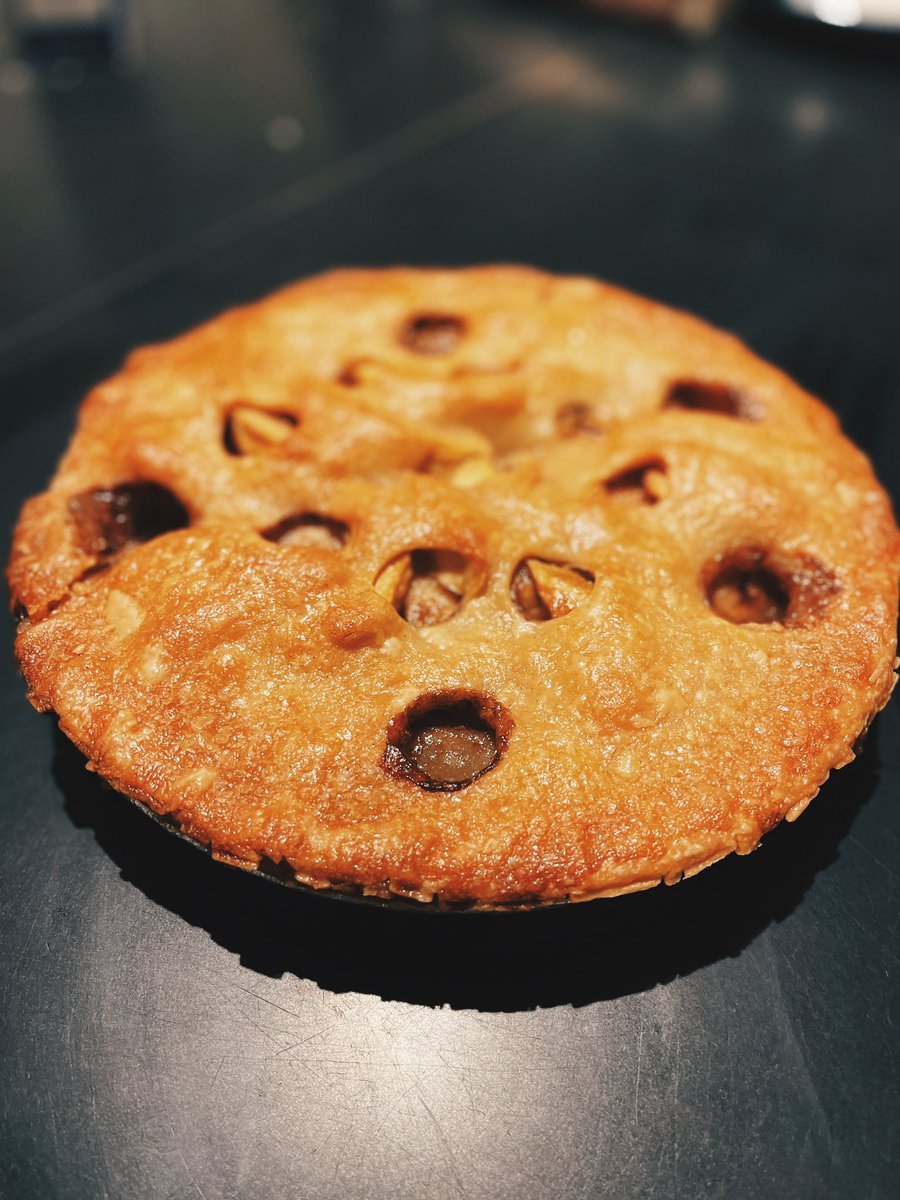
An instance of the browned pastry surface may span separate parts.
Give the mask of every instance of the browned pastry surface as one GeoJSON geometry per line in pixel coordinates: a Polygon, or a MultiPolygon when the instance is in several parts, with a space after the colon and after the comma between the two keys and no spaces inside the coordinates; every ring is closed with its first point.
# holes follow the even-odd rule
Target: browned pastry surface
{"type": "Polygon", "coordinates": [[[780,818],[798,816],[832,768],[842,765],[893,685],[900,541],[887,498],[828,410],[733,339],[685,315],[592,281],[499,266],[461,271],[335,271],[228,314],[169,344],[142,349],[85,400],[74,439],[48,491],[27,503],[16,532],[8,579],[22,617],[16,649],[36,707],[56,711],[64,730],[112,785],[171,817],[219,858],[247,866],[283,862],[305,883],[489,906],[618,893],[680,878],[734,850],[747,853],[780,818]]]}

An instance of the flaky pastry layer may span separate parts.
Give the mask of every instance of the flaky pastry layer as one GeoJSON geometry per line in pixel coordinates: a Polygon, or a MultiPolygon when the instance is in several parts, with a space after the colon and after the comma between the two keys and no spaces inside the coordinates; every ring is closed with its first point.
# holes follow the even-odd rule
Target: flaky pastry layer
{"type": "Polygon", "coordinates": [[[776,822],[799,814],[887,700],[894,680],[900,539],[886,494],[826,408],[734,339],[688,316],[588,279],[552,277],[523,267],[332,272],[225,315],[169,344],[142,349],[85,399],[74,438],[48,490],[24,506],[7,574],[21,619],[15,648],[35,707],[57,712],[61,727],[111,785],[171,818],[218,857],[238,865],[283,864],[304,884],[489,907],[618,894],[689,875],[732,851],[747,853],[776,822]]]}

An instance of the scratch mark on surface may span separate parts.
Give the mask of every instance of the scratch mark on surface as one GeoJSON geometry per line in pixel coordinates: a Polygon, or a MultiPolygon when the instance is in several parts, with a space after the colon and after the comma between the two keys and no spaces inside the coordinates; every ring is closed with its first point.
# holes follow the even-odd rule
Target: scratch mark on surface
{"type": "Polygon", "coordinates": [[[900,875],[889,865],[883,861],[876,855],[855,835],[851,833],[848,837],[848,840],[860,849],[874,862],[886,872],[891,879],[900,882],[900,875]]]}
{"type": "MultiPolygon", "coordinates": [[[[338,1026],[340,1022],[334,1022],[326,1026],[313,1032],[306,1036],[298,1039],[283,1047],[278,1051],[276,1057],[285,1054],[289,1053],[299,1047],[326,1035],[338,1026]]],[[[331,1058],[324,1061],[340,1064],[349,1063],[351,1066],[353,1060],[342,1060],[331,1058]]]]}
{"type": "Polygon", "coordinates": [[[890,944],[882,942],[875,932],[864,924],[850,909],[847,904],[842,904],[841,908],[844,916],[855,925],[865,939],[876,944],[883,954],[896,962],[900,961],[897,954],[893,951],[890,944]]]}
{"type": "Polygon", "coordinates": [[[296,1018],[301,1020],[301,1013],[288,1008],[249,988],[232,981],[232,986],[243,993],[252,997],[267,1005],[296,1018]]]}
{"type": "Polygon", "coordinates": [[[271,1042],[283,1049],[284,1044],[278,1036],[263,1025],[245,1013],[242,1015],[247,1022],[260,1033],[271,1042]]]}
{"type": "Polygon", "coordinates": [[[455,1184],[460,1194],[465,1197],[467,1192],[459,1173],[456,1154],[445,1133],[439,1121],[419,1088],[418,1095],[422,1105],[436,1131],[439,1140],[445,1152],[445,1158],[451,1170],[455,1184]]]}
{"type": "Polygon", "coordinates": [[[227,1052],[222,1055],[211,1082],[211,1086],[215,1084],[218,1078],[227,1056],[227,1052]]]}
{"type": "Polygon", "coordinates": [[[639,1119],[639,1097],[641,1077],[643,1048],[644,1030],[643,1018],[641,1018],[639,1034],[635,1086],[634,1103],[634,1116],[635,1124],[637,1124],[639,1119]]]}
{"type": "Polygon", "coordinates": [[[814,1078],[811,1072],[805,1048],[796,1028],[785,1000],[778,969],[778,963],[774,956],[771,946],[767,942],[765,952],[770,964],[773,987],[773,1006],[778,1018],[778,1022],[787,1047],[797,1058],[806,1092],[820,1120],[821,1128],[830,1156],[832,1149],[832,1137],[829,1118],[814,1078]]]}
{"type": "MultiPolygon", "coordinates": [[[[677,1198],[680,1194],[680,1163],[681,1149],[680,1122],[674,1122],[674,1159],[672,1172],[673,1180],[673,1197],[677,1198]]],[[[678,1112],[678,1104],[680,1080],[681,1034],[676,1028],[675,1044],[674,1085],[673,1110],[678,1112]]]]}
{"type": "Polygon", "coordinates": [[[201,1200],[207,1200],[206,1195],[196,1178],[185,1155],[182,1147],[177,1138],[175,1129],[171,1122],[169,1122],[169,1129],[179,1157],[182,1163],[189,1180],[201,1198],[201,1200]]]}
{"type": "MultiPolygon", "coordinates": [[[[507,1027],[502,1032],[502,1036],[510,1042],[521,1041],[552,1047],[556,1045],[557,1039],[530,1033],[517,1027],[507,1027]]],[[[492,1037],[497,1037],[497,1028],[495,1024],[480,1015],[470,1012],[460,1012],[458,1015],[463,1017],[467,1023],[475,1024],[489,1031],[492,1037]]]]}
{"type": "Polygon", "coordinates": [[[480,1115],[481,1111],[476,1102],[474,1091],[468,1071],[460,1069],[459,1065],[449,1062],[443,1051],[439,1051],[438,1056],[445,1070],[456,1077],[468,1100],[472,1115],[480,1115]]]}

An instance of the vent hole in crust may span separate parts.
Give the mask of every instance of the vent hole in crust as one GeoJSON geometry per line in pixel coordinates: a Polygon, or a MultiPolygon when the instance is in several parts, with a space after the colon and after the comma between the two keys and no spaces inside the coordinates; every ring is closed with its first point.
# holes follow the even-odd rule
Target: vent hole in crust
{"type": "Polygon", "coordinates": [[[716,414],[747,421],[759,421],[765,415],[761,405],[743,392],[728,385],[688,380],[674,382],[669,388],[664,403],[664,408],[716,414]]]}
{"type": "Polygon", "coordinates": [[[281,411],[259,408],[249,405],[239,404],[233,406],[226,416],[223,437],[223,443],[227,452],[233,456],[255,455],[269,452],[279,447],[290,435],[299,422],[295,415],[281,411]]]}
{"type": "Polygon", "coordinates": [[[340,385],[346,387],[355,387],[359,385],[360,381],[360,366],[368,360],[360,360],[356,359],[346,363],[340,370],[335,378],[335,382],[340,385]]]}
{"type": "Polygon", "coordinates": [[[106,558],[130,546],[146,542],[171,531],[188,527],[190,520],[186,508],[170,490],[156,483],[135,482],[108,489],[87,490],[70,498],[68,508],[76,529],[79,544],[84,553],[95,558],[106,558]]]}
{"type": "Polygon", "coordinates": [[[456,615],[462,605],[470,572],[470,564],[464,556],[454,551],[442,549],[419,549],[399,555],[386,564],[374,581],[375,590],[391,603],[401,616],[413,626],[423,627],[444,623],[456,615]]]}
{"type": "Polygon", "coordinates": [[[390,723],[383,761],[384,768],[395,777],[408,780],[427,791],[455,791],[467,786],[496,766],[506,748],[512,723],[502,706],[492,699],[454,691],[422,696],[390,723]]]}
{"type": "Polygon", "coordinates": [[[602,425],[597,418],[591,405],[586,402],[574,399],[563,404],[557,409],[555,416],[555,423],[557,434],[563,438],[569,438],[581,434],[597,436],[603,433],[602,425]]]}
{"type": "Polygon", "coordinates": [[[585,601],[590,594],[595,582],[595,575],[591,572],[568,563],[558,562],[532,557],[521,559],[512,576],[510,594],[513,602],[525,618],[532,621],[543,621],[564,616],[585,601]]]}
{"type": "Polygon", "coordinates": [[[314,513],[308,512],[288,517],[262,532],[262,537],[269,541],[283,546],[306,547],[334,550],[340,550],[347,542],[349,535],[349,526],[341,520],[314,513]]]}
{"type": "Polygon", "coordinates": [[[653,457],[628,467],[618,472],[606,480],[603,485],[605,493],[617,501],[635,505],[657,503],[669,494],[670,486],[666,464],[661,458],[653,457]]]}
{"type": "Polygon", "coordinates": [[[707,601],[712,611],[722,618],[736,624],[779,624],[789,628],[809,625],[821,615],[829,599],[839,588],[834,575],[812,556],[795,556],[754,546],[743,546],[731,550],[713,560],[704,571],[704,584],[707,601]]]}
{"type": "Polygon", "coordinates": [[[462,318],[450,314],[432,313],[422,313],[409,318],[402,328],[398,339],[401,345],[414,353],[427,356],[441,356],[450,354],[457,348],[465,332],[466,324],[462,318]]]}

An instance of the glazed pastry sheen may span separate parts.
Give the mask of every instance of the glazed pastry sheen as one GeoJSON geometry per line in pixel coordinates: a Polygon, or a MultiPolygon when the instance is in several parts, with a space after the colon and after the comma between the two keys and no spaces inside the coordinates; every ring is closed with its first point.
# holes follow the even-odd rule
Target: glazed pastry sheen
{"type": "Polygon", "coordinates": [[[250,868],[280,864],[304,884],[486,907],[613,895],[689,875],[734,850],[746,854],[779,819],[797,817],[888,698],[893,682],[900,540],[886,495],[827,409],[732,338],[688,316],[585,278],[556,278],[521,267],[336,272],[299,284],[168,343],[139,350],[85,401],[73,441],[47,491],[26,504],[15,535],[8,576],[20,619],[16,650],[36,708],[56,711],[62,728],[112,786],[167,816],[220,859],[250,868]]]}

